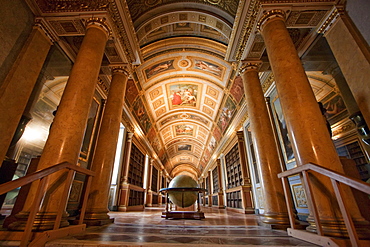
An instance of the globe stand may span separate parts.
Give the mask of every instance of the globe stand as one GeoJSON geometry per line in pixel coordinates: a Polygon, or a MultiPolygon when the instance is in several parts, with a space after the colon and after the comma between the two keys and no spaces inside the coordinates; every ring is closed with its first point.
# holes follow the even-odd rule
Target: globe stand
{"type": "MultiPolygon", "coordinates": [[[[201,211],[200,206],[200,196],[199,194],[204,192],[206,190],[202,188],[163,188],[159,190],[161,193],[166,194],[166,203],[165,207],[166,211],[162,212],[162,218],[171,219],[196,219],[200,220],[205,218],[204,213],[201,211]],[[174,192],[189,192],[192,191],[198,192],[197,203],[197,211],[172,211],[172,207],[169,203],[169,193],[174,192]]],[[[182,193],[182,198],[184,195],[184,193],[182,193]]],[[[180,205],[176,205],[179,206],[180,208],[180,205]]]]}

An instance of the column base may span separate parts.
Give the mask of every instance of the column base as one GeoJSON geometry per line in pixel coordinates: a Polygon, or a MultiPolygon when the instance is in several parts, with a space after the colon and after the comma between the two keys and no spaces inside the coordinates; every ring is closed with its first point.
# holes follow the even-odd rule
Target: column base
{"type": "Polygon", "coordinates": [[[114,219],[109,217],[108,212],[108,210],[95,210],[91,212],[86,212],[84,220],[84,223],[88,226],[99,226],[113,223],[114,221],[114,219]]]}
{"type": "Polygon", "coordinates": [[[260,222],[258,222],[262,225],[265,225],[272,229],[286,229],[291,226],[290,225],[288,214],[285,213],[283,214],[266,213],[261,215],[260,222]]]}
{"type": "Polygon", "coordinates": [[[244,208],[244,213],[247,214],[255,214],[255,210],[252,208],[246,208],[245,210],[244,208]]]}
{"type": "Polygon", "coordinates": [[[114,218],[108,218],[110,219],[105,219],[97,220],[99,219],[93,220],[84,220],[84,225],[85,223],[87,227],[92,226],[101,226],[114,223],[114,218]]]}
{"type": "Polygon", "coordinates": [[[127,210],[127,206],[123,206],[122,205],[118,206],[118,209],[117,210],[121,212],[126,212],[127,210]]]}
{"type": "MultiPolygon", "coordinates": [[[[44,231],[53,229],[57,215],[56,213],[46,212],[40,212],[36,214],[36,215],[32,229],[34,231],[44,231]]],[[[24,231],[26,226],[29,214],[29,212],[21,211],[21,212],[15,215],[15,220],[6,227],[10,230],[24,231]]],[[[69,226],[68,217],[69,216],[67,212],[64,212],[61,219],[60,228],[64,227],[69,226]]]]}
{"type": "MultiPolygon", "coordinates": [[[[336,219],[330,218],[332,219],[325,218],[327,219],[320,219],[320,221],[324,235],[328,236],[337,237],[343,237],[348,238],[349,236],[344,222],[343,219],[336,219]]],[[[354,226],[356,230],[357,234],[360,239],[370,239],[370,222],[366,220],[359,220],[353,219],[354,226]]],[[[317,233],[317,228],[315,223],[312,217],[310,215],[308,218],[309,225],[306,229],[308,232],[317,233]]]]}

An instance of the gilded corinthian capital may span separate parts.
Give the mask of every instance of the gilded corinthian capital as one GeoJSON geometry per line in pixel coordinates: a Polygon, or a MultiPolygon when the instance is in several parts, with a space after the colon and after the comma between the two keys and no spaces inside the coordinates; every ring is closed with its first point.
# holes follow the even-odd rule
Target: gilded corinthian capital
{"type": "Polygon", "coordinates": [[[254,61],[242,61],[242,65],[239,70],[240,70],[241,73],[243,73],[248,70],[257,70],[261,67],[262,63],[262,61],[258,60],[254,61]]]}
{"type": "Polygon", "coordinates": [[[126,75],[127,77],[129,74],[129,69],[127,65],[114,65],[110,66],[111,68],[111,70],[112,74],[117,73],[122,73],[126,75]]]}
{"type": "Polygon", "coordinates": [[[274,18],[279,18],[284,20],[284,22],[286,18],[286,14],[284,10],[278,9],[274,9],[269,11],[265,13],[264,13],[260,20],[259,20],[257,24],[257,28],[260,32],[261,31],[265,23],[270,20],[274,18]]]}
{"type": "Polygon", "coordinates": [[[90,17],[86,22],[86,26],[87,28],[92,25],[96,25],[100,27],[107,32],[108,36],[111,36],[112,34],[112,30],[107,22],[105,18],[95,17],[90,17]]]}

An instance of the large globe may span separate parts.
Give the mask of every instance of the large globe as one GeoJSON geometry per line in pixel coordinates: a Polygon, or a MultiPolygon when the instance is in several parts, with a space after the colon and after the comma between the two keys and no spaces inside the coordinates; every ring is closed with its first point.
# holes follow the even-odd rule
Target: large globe
{"type": "MultiPolygon", "coordinates": [[[[170,191],[172,190],[168,191],[168,195],[171,201],[176,205],[180,207],[188,207],[194,204],[197,199],[198,195],[198,191],[170,191]]],[[[190,176],[184,175],[178,175],[170,182],[169,187],[170,188],[197,188],[198,186],[197,182],[192,178],[190,176]]]]}

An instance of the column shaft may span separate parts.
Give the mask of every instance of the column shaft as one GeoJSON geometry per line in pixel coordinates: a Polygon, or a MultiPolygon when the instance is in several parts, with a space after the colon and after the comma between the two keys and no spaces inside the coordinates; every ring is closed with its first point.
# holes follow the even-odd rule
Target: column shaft
{"type": "MultiPolygon", "coordinates": [[[[93,96],[103,55],[106,42],[108,38],[108,32],[99,25],[92,23],[87,27],[86,33],[77,56],[65,89],[55,118],[38,165],[38,169],[43,169],[64,162],[68,162],[72,164],[77,164],[87,122],[89,111],[93,96]]],[[[42,207],[37,216],[35,221],[39,230],[52,229],[54,224],[55,219],[63,190],[66,171],[61,171],[49,176],[45,196],[42,207]]],[[[24,221],[27,216],[35,194],[38,193],[36,190],[38,184],[34,183],[27,198],[23,211],[19,213],[19,217],[20,221],[24,221]]],[[[25,225],[16,223],[9,225],[9,229],[21,229],[25,225]]],[[[66,211],[60,226],[64,226],[68,225],[66,211]]]]}
{"type": "Polygon", "coordinates": [[[221,160],[219,159],[216,160],[217,164],[218,178],[219,184],[218,201],[218,207],[223,209],[224,207],[225,209],[224,200],[224,191],[222,182],[223,180],[222,172],[221,167],[221,160]]]}
{"type": "Polygon", "coordinates": [[[17,59],[9,73],[6,77],[4,82],[1,86],[0,91],[0,114],[1,118],[0,125],[0,136],[2,137],[0,141],[0,160],[3,160],[14,135],[23,112],[26,107],[29,98],[35,85],[52,43],[41,28],[35,25],[17,59]]]}
{"type": "Polygon", "coordinates": [[[152,198],[153,194],[151,189],[152,181],[153,163],[154,160],[152,159],[150,159],[150,161],[148,165],[147,185],[146,192],[146,206],[152,207],[152,198]]]}
{"type": "MultiPolygon", "coordinates": [[[[277,14],[273,11],[266,14],[265,23],[262,23],[262,32],[271,66],[276,80],[276,86],[282,108],[297,164],[302,165],[311,162],[330,169],[343,173],[340,161],[328,132],[313,92],[296,50],[285,25],[285,22],[280,10],[277,10],[277,14]]],[[[319,214],[322,221],[324,234],[342,236],[345,232],[343,223],[333,192],[329,178],[314,173],[311,180],[319,214]]],[[[361,221],[361,216],[355,204],[351,213],[356,221],[361,221]]],[[[306,229],[314,232],[316,227],[312,218],[309,220],[312,225],[306,229]]]]}
{"type": "Polygon", "coordinates": [[[94,154],[91,168],[96,174],[92,181],[91,189],[88,202],[85,219],[87,224],[104,224],[109,217],[108,214],[108,203],[111,179],[119,133],[122,111],[127,80],[127,73],[121,68],[113,68],[113,74],[106,105],[105,108],[94,154]]]}
{"type": "Polygon", "coordinates": [[[254,145],[257,163],[258,166],[261,173],[260,181],[263,195],[264,205],[263,207],[264,211],[262,221],[264,223],[275,225],[288,225],[288,218],[286,204],[282,184],[277,174],[281,172],[277,149],[277,145],[274,138],[270,120],[269,118],[261,85],[258,75],[258,64],[246,63],[244,69],[244,73],[242,70],[242,76],[246,97],[247,108],[250,119],[250,124],[252,135],[252,140],[254,145]]]}

